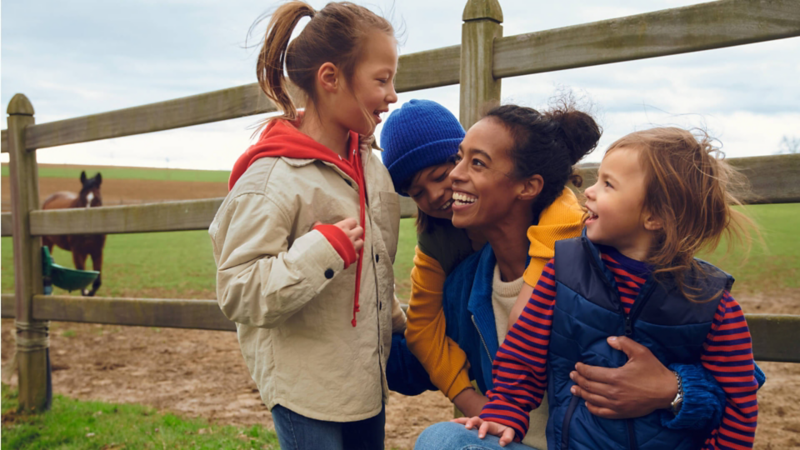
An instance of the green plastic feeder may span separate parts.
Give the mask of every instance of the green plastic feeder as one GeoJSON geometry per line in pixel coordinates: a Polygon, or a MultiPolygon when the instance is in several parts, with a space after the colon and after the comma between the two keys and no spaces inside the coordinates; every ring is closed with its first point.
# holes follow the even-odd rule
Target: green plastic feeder
{"type": "Polygon", "coordinates": [[[50,279],[51,284],[68,291],[79,290],[83,289],[92,283],[99,275],[99,271],[85,270],[78,270],[65,267],[54,263],[53,259],[49,252],[49,250],[46,246],[42,247],[43,255],[43,276],[50,279]]]}

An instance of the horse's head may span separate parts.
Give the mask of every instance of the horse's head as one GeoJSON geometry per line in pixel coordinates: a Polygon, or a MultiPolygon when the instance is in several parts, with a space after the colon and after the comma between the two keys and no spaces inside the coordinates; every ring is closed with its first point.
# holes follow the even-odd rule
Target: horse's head
{"type": "Polygon", "coordinates": [[[100,188],[102,181],[101,173],[97,173],[95,177],[87,179],[85,171],[82,171],[80,178],[82,185],[77,206],[78,207],[89,207],[102,206],[102,199],[100,191],[100,188]]]}

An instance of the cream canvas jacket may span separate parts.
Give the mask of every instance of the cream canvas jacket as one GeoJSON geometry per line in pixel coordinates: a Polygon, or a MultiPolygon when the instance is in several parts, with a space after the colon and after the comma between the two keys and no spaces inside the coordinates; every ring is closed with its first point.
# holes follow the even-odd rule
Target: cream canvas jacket
{"type": "Polygon", "coordinates": [[[405,318],[394,295],[393,263],[397,247],[400,211],[399,202],[387,170],[371,150],[361,150],[367,189],[365,235],[357,326],[351,325],[357,262],[344,269],[344,261],[320,232],[311,230],[316,221],[333,224],[347,218],[360,218],[358,184],[334,165],[317,160],[268,157],[255,161],[237,182],[220,207],[209,229],[217,268],[217,297],[222,312],[236,324],[239,343],[247,366],[268,409],[279,404],[301,415],[319,420],[342,422],[362,420],[378,415],[389,394],[385,372],[393,327],[397,332],[404,328],[405,318]]]}

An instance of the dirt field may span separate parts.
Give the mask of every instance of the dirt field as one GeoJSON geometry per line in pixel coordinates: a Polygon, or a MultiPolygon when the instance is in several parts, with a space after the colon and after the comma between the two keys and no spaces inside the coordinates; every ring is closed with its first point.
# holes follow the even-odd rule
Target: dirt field
{"type": "MultiPolygon", "coordinates": [[[[270,414],[263,405],[243,362],[234,333],[192,330],[142,328],[69,323],[51,323],[51,350],[54,389],[57,393],[80,399],[144,404],[190,417],[203,417],[221,424],[251,425],[257,423],[271,425],[270,414]]],[[[762,449],[800,448],[800,364],[761,363],[769,381],[759,393],[760,413],[756,447],[762,449]]],[[[393,394],[387,409],[387,448],[412,448],[417,435],[430,424],[452,418],[452,405],[440,393],[430,392],[417,398],[393,394]]],[[[103,194],[106,204],[224,196],[226,189],[222,183],[201,183],[110,180],[104,181],[103,194]]],[[[747,312],[800,314],[800,289],[738,298],[747,312]]],[[[2,320],[2,361],[7,361],[14,346],[12,320],[2,320]]],[[[54,191],[72,187],[77,181],[42,178],[40,183],[43,197],[54,191]]],[[[5,178],[2,191],[4,210],[9,193],[5,178]]]]}

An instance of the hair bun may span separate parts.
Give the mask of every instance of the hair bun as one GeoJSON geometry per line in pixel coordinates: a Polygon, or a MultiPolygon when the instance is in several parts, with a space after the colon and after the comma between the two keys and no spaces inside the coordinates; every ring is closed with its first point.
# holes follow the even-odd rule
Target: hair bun
{"type": "Polygon", "coordinates": [[[595,149],[602,134],[602,129],[591,116],[586,113],[576,110],[572,106],[567,106],[562,108],[558,108],[547,113],[550,118],[559,125],[560,130],[560,134],[563,138],[570,153],[570,158],[573,165],[595,149]]]}

